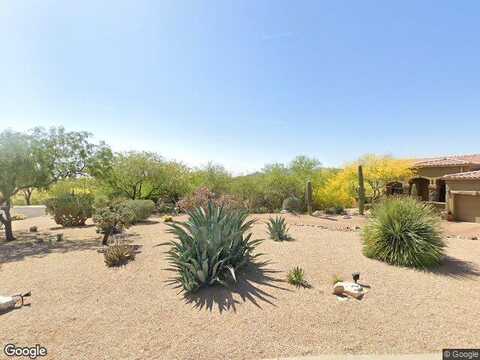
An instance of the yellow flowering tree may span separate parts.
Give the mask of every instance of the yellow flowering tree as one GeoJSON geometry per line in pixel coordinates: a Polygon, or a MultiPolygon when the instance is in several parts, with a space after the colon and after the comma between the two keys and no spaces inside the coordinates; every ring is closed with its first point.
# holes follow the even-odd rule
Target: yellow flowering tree
{"type": "Polygon", "coordinates": [[[372,154],[368,154],[363,156],[355,162],[348,164],[337,174],[328,180],[325,185],[315,191],[315,202],[317,207],[322,208],[333,206],[351,207],[355,205],[358,195],[358,165],[362,164],[364,176],[366,196],[374,201],[384,194],[387,184],[394,181],[405,182],[414,175],[411,168],[412,160],[396,159],[390,156],[380,156],[372,154]]]}

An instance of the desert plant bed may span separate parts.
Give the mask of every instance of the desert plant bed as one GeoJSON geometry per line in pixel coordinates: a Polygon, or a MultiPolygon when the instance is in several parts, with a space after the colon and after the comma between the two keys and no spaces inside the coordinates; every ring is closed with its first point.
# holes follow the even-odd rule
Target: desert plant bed
{"type": "MultiPolygon", "coordinates": [[[[214,286],[186,296],[167,283],[171,276],[165,248],[158,245],[173,239],[161,217],[150,217],[149,222],[135,225],[126,230],[130,240],[142,248],[134,260],[125,266],[109,268],[105,266],[103,254],[98,252],[102,237],[89,220],[84,228],[61,228],[48,216],[13,223],[18,240],[0,244],[0,273],[3,293],[10,294],[32,290],[31,306],[0,315],[1,343],[40,344],[48,349],[49,357],[56,359],[145,359],[254,359],[323,354],[428,353],[455,346],[477,347],[480,322],[471,320],[480,318],[480,242],[466,238],[446,237],[445,259],[437,270],[422,271],[391,265],[362,255],[361,231],[336,231],[341,224],[352,227],[365,224],[361,217],[334,220],[302,215],[283,214],[295,241],[277,242],[269,239],[265,223],[276,214],[261,214],[252,229],[253,237],[267,239],[258,246],[258,252],[266,254],[259,258],[257,265],[248,267],[237,275],[237,283],[227,287],[214,286]],[[332,293],[332,276],[338,276],[350,282],[352,272],[361,272],[360,282],[371,287],[363,300],[339,301],[332,293]],[[310,288],[297,287],[286,282],[287,272],[297,266],[304,269],[310,288]],[[64,233],[64,242],[36,243],[39,237],[59,233],[64,233]],[[38,233],[29,233],[28,228],[34,225],[38,227],[38,233]],[[296,224],[323,226],[293,226],[296,224]]],[[[468,227],[468,232],[480,234],[480,225],[468,227]]],[[[186,216],[175,216],[174,221],[187,220],[186,216]]]]}

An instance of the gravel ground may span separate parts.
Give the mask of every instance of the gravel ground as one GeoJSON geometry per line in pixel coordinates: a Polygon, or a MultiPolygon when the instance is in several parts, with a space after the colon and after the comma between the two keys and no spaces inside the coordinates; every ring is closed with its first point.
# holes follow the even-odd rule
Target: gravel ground
{"type": "MultiPolygon", "coordinates": [[[[200,291],[197,295],[186,298],[164,283],[172,274],[166,270],[165,248],[157,245],[171,238],[158,217],[128,230],[130,238],[141,247],[136,260],[121,268],[109,269],[103,264],[103,256],[97,252],[99,239],[93,226],[70,229],[59,228],[47,217],[18,221],[13,224],[20,241],[0,245],[0,293],[5,295],[32,289],[31,306],[0,315],[0,347],[10,342],[22,346],[41,344],[47,348],[51,359],[252,359],[324,354],[428,353],[451,347],[479,347],[480,340],[480,241],[448,237],[447,257],[443,266],[434,272],[423,272],[391,266],[362,257],[359,231],[354,229],[365,222],[361,217],[324,219],[287,215],[294,241],[280,243],[265,241],[260,248],[269,264],[247,270],[237,286],[229,290],[217,288],[200,291]],[[338,301],[331,293],[331,278],[335,273],[349,280],[353,271],[361,271],[361,283],[372,286],[363,300],[338,301]],[[297,264],[304,268],[312,289],[296,289],[284,281],[287,270],[297,264]],[[38,244],[25,231],[32,224],[39,226],[38,238],[63,231],[66,241],[56,244],[38,244]]],[[[264,225],[260,221],[254,228],[255,237],[266,238],[264,225]]],[[[480,225],[468,230],[479,233],[480,225]]],[[[264,221],[268,215],[257,216],[264,221]]]]}

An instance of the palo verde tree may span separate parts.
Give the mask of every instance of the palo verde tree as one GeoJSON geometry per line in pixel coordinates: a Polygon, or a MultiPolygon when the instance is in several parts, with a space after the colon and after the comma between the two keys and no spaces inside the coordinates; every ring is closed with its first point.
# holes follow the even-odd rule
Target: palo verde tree
{"type": "Polygon", "coordinates": [[[5,237],[7,241],[15,240],[12,229],[12,221],[10,213],[12,196],[26,189],[46,189],[59,180],[88,174],[95,169],[108,167],[111,156],[111,150],[103,143],[96,145],[89,142],[90,134],[85,132],[67,132],[62,127],[48,130],[37,128],[27,133],[21,133],[7,130],[0,133],[0,221],[5,228],[5,237]]]}

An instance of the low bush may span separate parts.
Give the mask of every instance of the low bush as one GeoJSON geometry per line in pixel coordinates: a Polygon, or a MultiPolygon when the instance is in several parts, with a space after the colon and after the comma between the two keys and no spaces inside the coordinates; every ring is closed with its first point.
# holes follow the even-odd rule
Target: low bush
{"type": "Polygon", "coordinates": [[[296,266],[289,271],[287,275],[287,282],[292,285],[294,285],[298,287],[310,287],[309,283],[305,280],[305,271],[301,268],[297,266],[296,266]]]}
{"type": "Polygon", "coordinates": [[[282,210],[286,210],[287,211],[296,213],[301,212],[303,211],[304,205],[300,198],[294,197],[287,197],[283,202],[282,206],[282,210]]]}
{"type": "Polygon", "coordinates": [[[280,216],[276,216],[275,218],[270,217],[267,223],[267,228],[270,238],[274,240],[275,241],[281,241],[290,240],[293,238],[288,234],[288,230],[286,222],[284,218],[280,216]]]}
{"type": "Polygon", "coordinates": [[[67,193],[69,194],[61,194],[54,198],[52,198],[46,201],[47,212],[52,215],[56,223],[65,227],[77,226],[81,226],[85,225],[86,220],[92,216],[93,210],[93,205],[94,197],[90,194],[85,193],[79,194],[67,193]]]}
{"type": "Polygon", "coordinates": [[[251,228],[255,220],[247,220],[248,213],[237,210],[227,211],[211,202],[204,208],[197,208],[189,213],[189,218],[187,222],[177,222],[168,224],[170,227],[169,232],[173,234],[178,240],[167,243],[171,248],[167,253],[170,264],[177,275],[171,282],[178,283],[181,288],[188,293],[197,291],[200,287],[218,284],[225,285],[230,278],[236,281],[236,277],[240,268],[248,263],[255,257],[252,253],[260,240],[252,240],[251,228]]]}
{"type": "Polygon", "coordinates": [[[431,206],[409,197],[389,198],[375,205],[372,209],[368,224],[364,227],[363,236],[363,252],[367,257],[377,259],[394,265],[412,267],[424,269],[439,265],[443,256],[444,245],[440,228],[440,219],[431,206]]]}
{"type": "Polygon", "coordinates": [[[127,262],[135,259],[135,253],[132,246],[124,244],[115,244],[106,248],[104,254],[104,258],[105,264],[109,267],[125,265],[127,262]]]}
{"type": "Polygon", "coordinates": [[[173,217],[171,216],[165,216],[163,220],[165,223],[172,222],[173,222],[173,217]]]}
{"type": "Polygon", "coordinates": [[[329,215],[340,215],[345,213],[345,211],[343,207],[339,205],[335,206],[333,206],[326,209],[325,208],[325,213],[329,215]]]}
{"type": "Polygon", "coordinates": [[[150,200],[125,200],[125,206],[131,210],[134,215],[132,222],[132,224],[148,219],[154,211],[155,207],[155,203],[150,200]]]}
{"type": "Polygon", "coordinates": [[[177,210],[177,206],[176,203],[170,201],[162,200],[164,199],[159,199],[156,204],[155,209],[157,213],[162,214],[176,214],[177,210]]]}
{"type": "Polygon", "coordinates": [[[98,231],[104,234],[102,242],[103,245],[107,245],[109,237],[112,234],[121,232],[124,228],[128,228],[132,223],[135,217],[135,215],[130,207],[126,206],[124,202],[117,201],[112,203],[109,205],[101,208],[95,209],[95,213],[93,216],[93,220],[97,227],[98,231]]]}
{"type": "Polygon", "coordinates": [[[271,212],[269,208],[264,206],[260,206],[262,207],[259,207],[251,209],[251,213],[258,214],[264,214],[269,213],[271,212]]]}
{"type": "Polygon", "coordinates": [[[186,212],[190,212],[198,208],[206,208],[210,202],[211,203],[218,207],[222,207],[228,210],[238,210],[243,208],[242,202],[231,195],[224,195],[218,196],[205,187],[201,187],[192,194],[184,198],[178,202],[178,206],[181,211],[186,212]]]}

